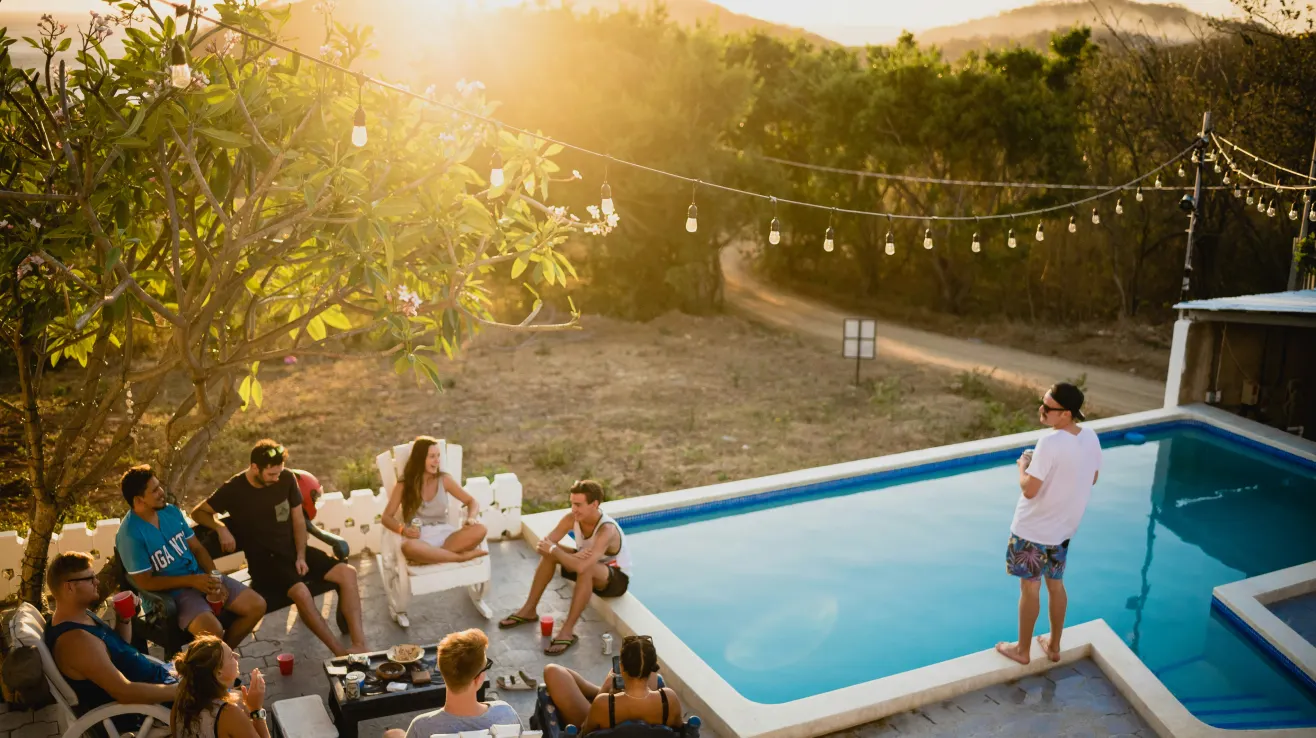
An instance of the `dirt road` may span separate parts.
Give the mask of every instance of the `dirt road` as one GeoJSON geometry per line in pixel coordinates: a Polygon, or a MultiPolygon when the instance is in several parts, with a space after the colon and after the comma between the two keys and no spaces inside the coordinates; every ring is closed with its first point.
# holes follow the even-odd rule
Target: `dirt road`
{"type": "MultiPolygon", "coordinates": [[[[946,336],[879,320],[877,328],[879,354],[914,362],[935,365],[961,371],[993,371],[997,378],[1041,389],[1056,381],[1086,375],[1088,403],[1108,414],[1121,414],[1157,408],[1163,405],[1164,383],[1122,373],[1004,347],[946,336]]],[[[807,335],[840,348],[841,320],[848,315],[840,310],[797,295],[789,294],[759,281],[750,273],[746,261],[737,246],[723,249],[721,260],[726,282],[726,300],[731,310],[754,320],[807,335]]]]}

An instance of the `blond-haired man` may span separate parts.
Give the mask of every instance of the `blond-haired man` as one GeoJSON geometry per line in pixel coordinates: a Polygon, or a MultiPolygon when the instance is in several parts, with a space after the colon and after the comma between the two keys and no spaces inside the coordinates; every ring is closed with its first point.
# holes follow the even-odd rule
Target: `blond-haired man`
{"type": "Polygon", "coordinates": [[[478,702],[477,694],[486,673],[493,665],[487,657],[488,638],[480,629],[470,629],[450,634],[441,641],[438,650],[438,667],[447,688],[444,708],[416,716],[405,733],[396,729],[386,732],[384,738],[425,738],[435,734],[454,734],[465,731],[487,730],[494,725],[520,725],[519,717],[513,708],[504,701],[478,702]]]}

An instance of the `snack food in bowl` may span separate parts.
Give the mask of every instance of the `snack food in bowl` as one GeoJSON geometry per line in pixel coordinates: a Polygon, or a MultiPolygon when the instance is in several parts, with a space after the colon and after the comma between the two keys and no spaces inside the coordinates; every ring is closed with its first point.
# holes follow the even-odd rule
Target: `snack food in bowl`
{"type": "Polygon", "coordinates": [[[385,681],[398,679],[406,674],[406,667],[400,663],[389,661],[381,664],[376,668],[375,672],[377,677],[385,681]]]}
{"type": "Polygon", "coordinates": [[[387,651],[387,658],[391,661],[401,664],[411,663],[420,660],[424,652],[423,648],[419,646],[411,644],[403,644],[394,646],[387,651]]]}

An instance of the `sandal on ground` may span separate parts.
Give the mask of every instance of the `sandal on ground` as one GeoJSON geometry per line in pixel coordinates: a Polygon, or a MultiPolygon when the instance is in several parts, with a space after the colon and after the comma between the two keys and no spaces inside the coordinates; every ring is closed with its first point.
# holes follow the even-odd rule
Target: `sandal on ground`
{"type": "Polygon", "coordinates": [[[530,676],[522,670],[518,670],[518,675],[523,682],[533,689],[538,687],[538,680],[530,676]]]}
{"type": "Polygon", "coordinates": [[[498,626],[501,629],[510,629],[528,623],[535,622],[539,619],[535,617],[528,618],[514,613],[499,621],[498,626]]]}
{"type": "Polygon", "coordinates": [[[574,634],[571,639],[564,639],[560,638],[551,640],[549,647],[543,650],[545,655],[552,656],[560,656],[579,641],[579,636],[574,634]]]}
{"type": "Polygon", "coordinates": [[[510,676],[498,676],[496,680],[496,684],[499,689],[511,691],[524,690],[534,690],[537,686],[528,683],[514,675],[510,676]]]}

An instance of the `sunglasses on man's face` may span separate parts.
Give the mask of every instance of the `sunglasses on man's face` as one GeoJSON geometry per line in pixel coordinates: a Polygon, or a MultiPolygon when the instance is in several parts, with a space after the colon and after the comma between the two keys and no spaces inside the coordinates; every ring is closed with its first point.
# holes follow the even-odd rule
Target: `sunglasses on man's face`
{"type": "Polygon", "coordinates": [[[1047,404],[1044,399],[1039,401],[1040,407],[1044,413],[1057,412],[1063,412],[1067,410],[1062,407],[1054,407],[1047,404]]]}
{"type": "Polygon", "coordinates": [[[97,575],[91,574],[86,576],[66,579],[65,582],[68,583],[73,583],[85,581],[93,580],[97,579],[97,575]]]}
{"type": "Polygon", "coordinates": [[[486,663],[484,667],[483,672],[488,672],[493,668],[494,663],[491,658],[486,657],[486,663]]]}

